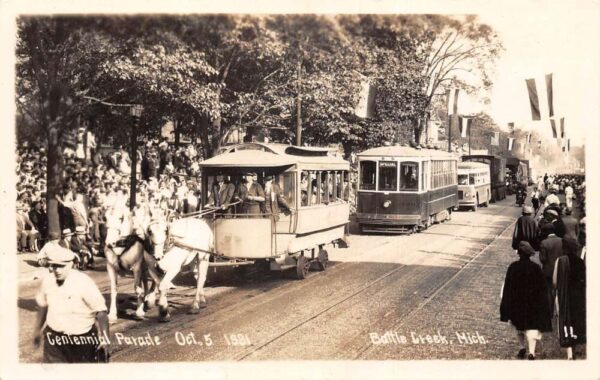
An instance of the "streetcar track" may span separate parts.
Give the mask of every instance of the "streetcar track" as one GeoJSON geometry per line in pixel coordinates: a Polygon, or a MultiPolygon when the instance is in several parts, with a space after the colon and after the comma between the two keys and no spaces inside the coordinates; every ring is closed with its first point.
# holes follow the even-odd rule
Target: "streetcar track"
{"type": "MultiPolygon", "coordinates": [[[[392,326],[391,330],[397,330],[404,322],[408,320],[419,311],[423,309],[427,305],[434,299],[435,299],[440,292],[445,289],[447,285],[451,283],[456,278],[467,268],[471,266],[473,262],[483,254],[487,249],[491,247],[494,242],[507,231],[516,224],[517,220],[515,220],[504,228],[501,232],[491,239],[490,243],[488,244],[470,259],[447,280],[440,285],[439,287],[426,297],[425,301],[420,304],[402,317],[392,326]]],[[[360,359],[364,354],[375,346],[368,342],[355,356],[353,359],[356,360],[360,359]]]]}
{"type": "MultiPolygon", "coordinates": [[[[410,267],[410,265],[406,264],[395,268],[389,272],[385,273],[344,298],[332,304],[308,318],[286,330],[276,336],[236,357],[234,360],[240,361],[245,359],[293,331],[326,313],[337,306],[357,296],[392,275],[403,269],[410,267]]],[[[495,236],[490,239],[488,244],[482,249],[467,261],[445,282],[426,296],[427,301],[409,313],[400,320],[402,321],[407,317],[414,314],[415,311],[419,310],[438,294],[439,291],[443,288],[477,257],[482,253],[501,235],[517,221],[515,221],[504,228],[495,236]]],[[[498,211],[490,216],[496,216],[503,210],[498,208],[498,211]]],[[[388,239],[378,246],[382,246],[388,244],[388,239]]],[[[455,224],[465,227],[472,227],[467,224],[455,224]]],[[[456,234],[452,234],[453,237],[460,240],[456,234]]],[[[357,356],[360,356],[361,352],[366,350],[361,350],[357,356]]],[[[501,226],[497,226],[494,228],[501,228],[501,226]]]]}

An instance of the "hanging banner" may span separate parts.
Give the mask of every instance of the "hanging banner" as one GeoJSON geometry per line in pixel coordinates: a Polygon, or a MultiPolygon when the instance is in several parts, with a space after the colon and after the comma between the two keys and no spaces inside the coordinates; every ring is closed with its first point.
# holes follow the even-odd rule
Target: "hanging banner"
{"type": "Polygon", "coordinates": [[[472,118],[464,117],[460,117],[460,121],[461,135],[462,138],[466,138],[466,137],[470,136],[471,131],[470,133],[471,128],[472,118]]]}
{"type": "Polygon", "coordinates": [[[536,86],[535,79],[526,79],[526,83],[529,96],[531,112],[532,114],[532,120],[541,120],[539,101],[536,86]]]}
{"type": "Polygon", "coordinates": [[[549,112],[549,117],[553,117],[554,115],[553,102],[553,86],[552,84],[553,74],[551,73],[545,76],[547,95],[548,104],[549,112]]]}
{"type": "Polygon", "coordinates": [[[567,139],[567,151],[571,152],[570,151],[570,139],[567,139]]]}
{"type": "Polygon", "coordinates": [[[446,90],[447,110],[447,114],[450,115],[456,115],[458,111],[458,102],[459,90],[460,89],[456,88],[454,89],[450,89],[446,90]]]}
{"type": "Polygon", "coordinates": [[[508,138],[508,142],[507,146],[509,151],[512,151],[514,140],[514,138],[510,137],[508,138]]]}
{"type": "Polygon", "coordinates": [[[369,82],[366,78],[361,82],[361,86],[359,96],[359,101],[355,109],[355,115],[360,118],[369,118],[373,117],[374,113],[375,97],[375,88],[369,82]]]}
{"type": "Polygon", "coordinates": [[[565,130],[564,121],[564,117],[560,119],[560,124],[561,138],[564,138],[565,136],[565,130]]]}
{"type": "Polygon", "coordinates": [[[499,146],[500,138],[500,133],[498,132],[494,132],[493,136],[491,136],[491,145],[498,146],[499,146]]]}
{"type": "Polygon", "coordinates": [[[556,124],[554,119],[550,119],[551,126],[552,128],[553,138],[557,139],[557,133],[556,124]]]}

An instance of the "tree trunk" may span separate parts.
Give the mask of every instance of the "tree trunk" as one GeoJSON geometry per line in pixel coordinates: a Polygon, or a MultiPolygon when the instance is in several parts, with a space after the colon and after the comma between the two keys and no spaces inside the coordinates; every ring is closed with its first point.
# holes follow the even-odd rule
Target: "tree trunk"
{"type": "Polygon", "coordinates": [[[62,189],[63,177],[62,179],[63,169],[63,159],[61,145],[58,137],[59,133],[58,128],[55,126],[47,129],[48,131],[47,136],[48,140],[47,155],[47,191],[46,195],[47,205],[48,233],[60,236],[61,230],[58,209],[58,203],[56,199],[56,195],[60,195],[62,189]]]}

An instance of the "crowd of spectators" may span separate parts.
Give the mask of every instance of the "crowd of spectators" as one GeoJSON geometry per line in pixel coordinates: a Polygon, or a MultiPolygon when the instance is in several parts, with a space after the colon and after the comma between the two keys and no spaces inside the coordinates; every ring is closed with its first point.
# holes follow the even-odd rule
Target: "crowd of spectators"
{"type": "MultiPolygon", "coordinates": [[[[61,194],[57,196],[61,228],[63,235],[84,229],[94,241],[99,242],[103,223],[102,210],[108,207],[128,207],[132,160],[125,146],[119,149],[104,152],[91,148],[87,157],[81,158],[75,150],[65,149],[64,154],[63,188],[61,194]]],[[[164,141],[152,140],[143,145],[137,152],[136,172],[138,181],[136,199],[137,204],[160,208],[167,212],[186,213],[197,211],[200,205],[200,185],[197,179],[201,158],[193,145],[177,147],[164,141]]],[[[46,165],[46,153],[43,147],[26,145],[18,148],[16,164],[17,182],[17,223],[18,247],[20,251],[34,251],[38,249],[40,240],[45,241],[49,239],[46,212],[46,165]]]]}

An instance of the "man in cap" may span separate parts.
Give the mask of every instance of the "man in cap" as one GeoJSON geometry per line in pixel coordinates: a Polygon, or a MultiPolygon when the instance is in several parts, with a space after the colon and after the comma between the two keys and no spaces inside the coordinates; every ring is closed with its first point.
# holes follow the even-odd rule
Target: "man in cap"
{"type": "Polygon", "coordinates": [[[234,195],[234,199],[241,200],[242,202],[242,213],[247,214],[252,214],[254,215],[261,214],[261,203],[265,202],[265,195],[264,190],[261,185],[257,181],[257,173],[253,172],[250,172],[245,175],[245,181],[239,184],[234,195]]]}
{"type": "Polygon", "coordinates": [[[42,281],[36,300],[39,308],[35,329],[34,345],[38,348],[43,339],[43,363],[81,363],[97,361],[98,352],[101,348],[107,354],[110,342],[108,336],[109,329],[106,303],[99,289],[90,277],[78,271],[72,270],[74,255],[70,250],[55,245],[47,251],[47,258],[51,274],[47,274],[42,281]],[[99,333],[96,327],[96,321],[100,329],[99,333]]]}
{"type": "Polygon", "coordinates": [[[291,213],[294,209],[288,203],[286,199],[283,195],[281,188],[278,183],[274,180],[276,177],[272,175],[265,177],[265,196],[266,200],[264,204],[265,206],[265,214],[271,216],[271,215],[275,218],[275,222],[279,220],[279,206],[281,206],[291,213]]]}
{"type": "Polygon", "coordinates": [[[533,213],[533,207],[526,205],[522,209],[522,216],[518,219],[513,233],[512,244],[512,248],[516,250],[518,248],[520,241],[527,241],[536,251],[538,248],[539,236],[540,232],[538,224],[532,215],[533,213]]]}

